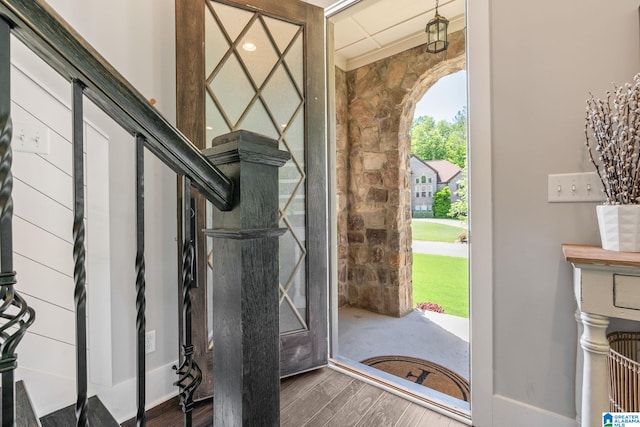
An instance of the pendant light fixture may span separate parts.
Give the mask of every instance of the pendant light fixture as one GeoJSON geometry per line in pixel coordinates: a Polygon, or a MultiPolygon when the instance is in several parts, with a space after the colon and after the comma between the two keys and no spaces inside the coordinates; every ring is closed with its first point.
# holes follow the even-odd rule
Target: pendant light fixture
{"type": "Polygon", "coordinates": [[[446,50],[448,46],[447,31],[449,21],[445,18],[439,15],[438,10],[438,0],[436,0],[436,9],[434,18],[428,22],[426,26],[427,40],[427,44],[426,53],[437,53],[446,50]]]}

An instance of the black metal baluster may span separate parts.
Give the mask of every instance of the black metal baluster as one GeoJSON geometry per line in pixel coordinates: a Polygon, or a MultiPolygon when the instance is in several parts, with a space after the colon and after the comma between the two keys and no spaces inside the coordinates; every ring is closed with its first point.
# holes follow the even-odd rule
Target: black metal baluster
{"type": "Polygon", "coordinates": [[[194,231],[195,209],[191,195],[191,180],[187,177],[183,177],[183,214],[182,218],[183,226],[182,276],[183,288],[183,320],[182,324],[184,341],[182,345],[182,363],[179,368],[174,366],[180,378],[174,384],[180,388],[180,401],[184,414],[184,427],[192,427],[193,393],[200,383],[202,378],[201,371],[193,356],[192,332],[191,327],[191,299],[190,292],[195,283],[195,263],[194,259],[195,251],[195,235],[194,231]]]}
{"type": "MultiPolygon", "coordinates": [[[[12,189],[12,175],[11,171],[12,157],[11,145],[12,127],[10,112],[10,27],[4,20],[0,20],[0,62],[2,69],[0,69],[0,95],[4,95],[0,101],[0,123],[1,127],[0,142],[0,173],[2,177],[2,183],[0,189],[1,214],[0,221],[1,266],[2,304],[3,313],[8,309],[13,297],[13,286],[16,281],[13,271],[12,242],[12,216],[13,212],[12,189]]],[[[14,404],[15,394],[13,372],[13,368],[9,365],[14,362],[11,354],[6,354],[3,348],[1,363],[3,368],[7,365],[8,370],[2,372],[2,425],[13,425],[15,417],[15,408],[14,404]]]]}
{"type": "Polygon", "coordinates": [[[86,269],[85,260],[86,256],[85,243],[84,206],[85,202],[84,191],[84,163],[83,150],[84,146],[83,123],[83,85],[75,79],[72,83],[72,121],[73,163],[73,179],[74,211],[73,234],[74,244],[73,248],[74,270],[74,296],[76,312],[76,385],[77,389],[76,414],[77,426],[88,426],[87,345],[86,298],[86,269]]]}
{"type": "Polygon", "coordinates": [[[0,368],[2,392],[0,414],[2,427],[14,426],[16,422],[15,409],[15,395],[14,372],[17,365],[17,357],[15,350],[25,334],[27,329],[35,321],[35,313],[15,291],[16,274],[13,270],[13,237],[12,228],[13,206],[12,193],[13,181],[11,169],[12,163],[12,152],[11,148],[12,128],[10,113],[11,108],[10,85],[10,26],[5,20],[0,18],[0,317],[6,321],[0,328],[0,368]]]}
{"type": "Polygon", "coordinates": [[[146,306],[145,291],[146,285],[145,280],[144,233],[144,146],[145,140],[143,136],[136,134],[136,210],[137,214],[136,225],[137,255],[136,253],[136,306],[137,314],[136,318],[137,336],[137,405],[136,426],[145,426],[146,422],[145,409],[146,356],[145,347],[146,318],[145,315],[146,306]]]}

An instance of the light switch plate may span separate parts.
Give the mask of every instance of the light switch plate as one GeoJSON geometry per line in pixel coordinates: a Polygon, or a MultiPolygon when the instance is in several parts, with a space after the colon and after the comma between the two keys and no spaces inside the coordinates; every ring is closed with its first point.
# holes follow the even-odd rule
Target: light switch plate
{"type": "Polygon", "coordinates": [[[40,154],[49,154],[49,135],[50,129],[46,126],[41,124],[14,122],[13,127],[12,150],[19,152],[26,152],[40,154]]]}
{"type": "Polygon", "coordinates": [[[554,174],[548,175],[548,202],[553,203],[590,202],[601,202],[606,200],[601,181],[596,172],[586,172],[582,173],[554,174]]]}

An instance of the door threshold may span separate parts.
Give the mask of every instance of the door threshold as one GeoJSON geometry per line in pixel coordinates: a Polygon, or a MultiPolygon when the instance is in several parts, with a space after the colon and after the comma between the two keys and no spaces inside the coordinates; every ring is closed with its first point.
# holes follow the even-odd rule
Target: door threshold
{"type": "Polygon", "coordinates": [[[452,397],[448,395],[411,382],[366,365],[344,357],[339,356],[329,359],[328,367],[386,391],[467,425],[471,426],[471,412],[470,403],[452,397]]]}

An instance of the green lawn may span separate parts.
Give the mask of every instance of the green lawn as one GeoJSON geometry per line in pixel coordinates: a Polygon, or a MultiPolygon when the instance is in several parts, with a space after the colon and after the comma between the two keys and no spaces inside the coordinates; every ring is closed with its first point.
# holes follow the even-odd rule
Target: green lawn
{"type": "Polygon", "coordinates": [[[468,275],[468,259],[462,258],[413,253],[413,294],[414,308],[417,303],[426,302],[436,303],[444,308],[446,314],[469,318],[468,275]]]}
{"type": "Polygon", "coordinates": [[[449,242],[453,243],[457,240],[459,235],[464,229],[459,227],[423,221],[412,221],[412,240],[420,240],[444,242],[449,242]]]}

